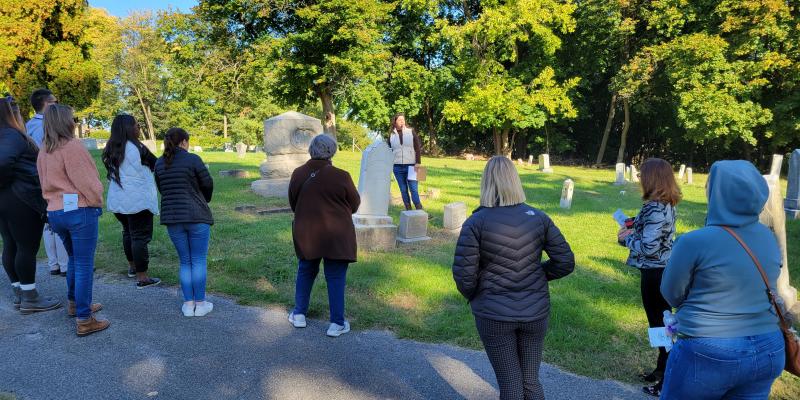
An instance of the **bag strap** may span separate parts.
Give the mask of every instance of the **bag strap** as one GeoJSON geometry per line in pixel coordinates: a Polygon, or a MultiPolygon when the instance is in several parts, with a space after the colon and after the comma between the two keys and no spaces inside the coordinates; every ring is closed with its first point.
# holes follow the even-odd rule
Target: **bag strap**
{"type": "Polygon", "coordinates": [[[789,326],[788,325],[776,301],[775,295],[770,286],[768,278],[759,260],[737,233],[727,226],[720,226],[738,241],[750,257],[757,267],[766,286],[766,291],[771,303],[775,309],[781,323],[782,327],[789,326]]]}
{"type": "Polygon", "coordinates": [[[301,186],[300,190],[299,190],[297,199],[297,203],[299,203],[300,197],[304,190],[307,185],[311,179],[316,177],[322,170],[330,166],[330,164],[327,164],[322,167],[312,172],[309,176],[304,182],[301,186]]]}

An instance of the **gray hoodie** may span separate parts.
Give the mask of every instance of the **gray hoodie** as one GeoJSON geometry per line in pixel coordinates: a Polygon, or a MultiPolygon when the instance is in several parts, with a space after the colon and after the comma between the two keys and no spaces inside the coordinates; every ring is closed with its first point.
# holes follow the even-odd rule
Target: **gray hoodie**
{"type": "Polygon", "coordinates": [[[681,236],[676,242],[663,276],[661,291],[664,297],[677,310],[678,329],[680,333],[694,337],[736,337],[758,335],[779,330],[778,320],[766,293],[766,287],[753,261],[737,241],[720,226],[728,226],[741,236],[758,258],[768,277],[771,287],[775,288],[782,260],[776,238],[768,228],[758,222],[759,214],[767,200],[769,191],[765,180],[751,162],[741,161],[718,161],[712,166],[708,183],[708,210],[706,226],[681,236]]]}

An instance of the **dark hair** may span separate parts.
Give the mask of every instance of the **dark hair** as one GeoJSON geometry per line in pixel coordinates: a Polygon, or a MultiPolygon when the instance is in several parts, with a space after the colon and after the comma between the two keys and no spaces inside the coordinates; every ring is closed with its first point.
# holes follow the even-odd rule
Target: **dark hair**
{"type": "Polygon", "coordinates": [[[54,95],[49,89],[41,88],[34,91],[30,97],[30,101],[31,105],[37,113],[41,112],[44,105],[45,101],[48,97],[54,95]]]}
{"type": "Polygon", "coordinates": [[[24,123],[18,106],[13,97],[11,95],[0,98],[0,128],[10,128],[18,132],[25,138],[29,148],[38,151],[38,147],[29,135],[27,135],[24,123]]]}
{"type": "Polygon", "coordinates": [[[649,158],[641,165],[640,180],[643,192],[642,199],[646,201],[656,201],[666,203],[675,206],[680,202],[682,195],[675,178],[672,166],[665,160],[658,158],[649,158]]]}
{"type": "Polygon", "coordinates": [[[111,125],[111,132],[110,137],[102,153],[102,161],[107,171],[107,180],[116,182],[121,187],[121,180],[119,174],[119,168],[124,161],[127,142],[132,141],[138,147],[140,131],[136,120],[132,115],[120,114],[115,117],[111,125]]]}
{"type": "Polygon", "coordinates": [[[173,127],[166,132],[164,139],[164,150],[163,155],[166,165],[167,166],[171,165],[177,149],[182,142],[189,140],[189,135],[183,128],[173,127]]]}
{"type": "Polygon", "coordinates": [[[395,128],[395,124],[397,119],[401,116],[405,118],[405,114],[401,112],[399,112],[394,115],[391,119],[389,128],[388,133],[391,136],[392,133],[395,128]]]}

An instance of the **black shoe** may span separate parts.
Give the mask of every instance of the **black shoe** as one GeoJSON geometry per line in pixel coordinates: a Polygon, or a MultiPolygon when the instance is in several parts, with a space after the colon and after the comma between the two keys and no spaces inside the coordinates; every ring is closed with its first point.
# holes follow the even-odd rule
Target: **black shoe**
{"type": "Polygon", "coordinates": [[[127,274],[127,275],[129,278],[133,278],[136,277],[136,272],[133,268],[129,268],[127,274]]]}
{"type": "Polygon", "coordinates": [[[658,397],[660,397],[662,386],[662,382],[658,382],[657,384],[650,386],[644,386],[642,389],[643,392],[651,396],[658,397]]]}
{"type": "Polygon", "coordinates": [[[157,278],[149,278],[148,280],[144,281],[139,281],[135,284],[137,289],[142,289],[148,287],[159,285],[161,282],[161,280],[157,278]]]}
{"type": "Polygon", "coordinates": [[[656,382],[659,378],[655,375],[655,371],[654,371],[650,373],[643,373],[638,376],[642,381],[651,383],[656,382]]]}
{"type": "Polygon", "coordinates": [[[59,275],[61,274],[60,270],[56,269],[58,270],[52,270],[50,271],[50,275],[57,276],[55,275],[59,275]]]}
{"type": "Polygon", "coordinates": [[[60,274],[58,274],[62,277],[66,277],[67,276],[67,272],[66,271],[64,272],[60,272],[60,274]]]}

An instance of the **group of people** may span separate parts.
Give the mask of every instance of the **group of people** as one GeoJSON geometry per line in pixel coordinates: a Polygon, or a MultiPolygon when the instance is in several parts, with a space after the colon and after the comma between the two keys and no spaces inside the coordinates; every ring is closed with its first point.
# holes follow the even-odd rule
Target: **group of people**
{"type": "MultiPolygon", "coordinates": [[[[640,270],[642,302],[650,327],[664,327],[663,313],[677,308],[677,340],[670,351],[660,347],[655,369],[640,377],[653,385],[643,387],[646,393],[666,399],[768,398],[771,385],[784,368],[784,348],[777,317],[765,292],[767,288],[748,252],[759,260],[773,289],[781,268],[780,249],[772,232],[757,220],[770,191],[754,165],[745,161],[719,161],[712,166],[707,187],[708,213],[705,227],[686,234],[674,243],[680,191],[669,162],[654,158],[642,163],[640,179],[644,204],[630,227],[621,228],[616,239],[631,251],[626,263],[640,270]]],[[[36,256],[42,236],[54,231],[54,255],[61,241],[67,257],[67,268],[58,260],[58,273],[67,272],[68,314],[76,317],[77,333],[82,336],[108,328],[110,322],[94,317],[103,306],[92,301],[94,258],[104,190],[91,155],[74,135],[75,125],[72,108],[59,104],[49,91],[39,90],[30,98],[37,113],[26,127],[13,97],[0,98],[0,230],[3,240],[3,263],[15,293],[14,305],[24,314],[61,308],[61,301],[38,294],[35,283],[36,256]]],[[[527,205],[522,183],[512,160],[498,155],[487,162],[481,180],[479,208],[463,223],[451,268],[457,289],[470,304],[478,332],[498,380],[501,399],[544,399],[539,370],[550,313],[549,282],[569,275],[575,268],[574,254],[558,227],[543,211],[527,205]]],[[[148,245],[152,238],[154,216],[159,214],[178,253],[184,316],[204,316],[214,308],[205,298],[206,260],[213,216],[208,206],[213,194],[213,180],[199,156],[188,152],[189,134],[180,127],[166,131],[164,154],[157,159],[140,140],[141,131],[133,116],[119,114],[111,124],[111,136],[101,156],[109,186],[107,206],[121,224],[129,276],[137,278],[137,289],[157,285],[161,280],[148,276],[148,245]]],[[[298,264],[294,306],[287,318],[294,327],[304,329],[313,283],[323,263],[330,308],[328,336],[337,337],[351,330],[345,316],[345,290],[347,267],[358,259],[353,218],[361,199],[349,174],[331,163],[338,144],[326,134],[313,137],[309,149],[311,159],[292,173],[288,194],[294,217],[292,232],[298,264]]],[[[419,138],[399,114],[393,118],[387,140],[395,159],[394,172],[407,209],[422,208],[415,180],[409,178],[410,168],[420,168],[419,138]]]]}
{"type": "MultiPolygon", "coordinates": [[[[104,306],[92,302],[94,262],[98,236],[98,222],[102,213],[104,188],[93,158],[75,134],[75,117],[71,107],[60,104],[50,90],[38,89],[31,95],[31,103],[36,115],[25,125],[18,105],[11,95],[0,99],[0,231],[3,241],[2,261],[14,293],[14,305],[23,315],[62,308],[62,301],[42,295],[36,289],[36,257],[43,235],[53,275],[65,275],[67,283],[67,314],[76,318],[76,332],[81,337],[109,328],[110,322],[95,316],[104,306]]],[[[141,132],[135,118],[129,115],[117,115],[112,122],[111,135],[102,155],[108,181],[107,207],[121,224],[123,249],[128,262],[128,277],[136,277],[136,288],[141,289],[158,285],[161,281],[148,275],[149,257],[148,246],[153,234],[153,218],[160,213],[157,192],[161,193],[160,221],[165,225],[177,252],[180,263],[180,278],[184,299],[182,311],[185,316],[204,316],[213,310],[213,304],[205,300],[206,260],[212,216],[209,206],[213,191],[213,181],[205,165],[199,157],[188,152],[189,135],[184,129],[173,128],[166,132],[164,154],[157,159],[140,140],[141,132]]]]}

